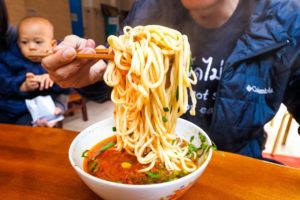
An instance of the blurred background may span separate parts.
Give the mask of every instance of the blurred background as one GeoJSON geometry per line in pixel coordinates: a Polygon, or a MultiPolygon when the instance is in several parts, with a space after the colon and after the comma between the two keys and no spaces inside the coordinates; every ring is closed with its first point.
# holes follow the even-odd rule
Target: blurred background
{"type": "Polygon", "coordinates": [[[10,24],[15,25],[25,16],[34,16],[36,15],[44,17],[48,19],[54,24],[55,32],[55,36],[57,40],[62,40],[66,35],[75,34],[82,37],[93,38],[97,44],[104,44],[106,41],[106,35],[114,34],[119,25],[126,16],[131,7],[134,0],[50,0],[52,1],[44,0],[5,0],[9,14],[10,24]]]}

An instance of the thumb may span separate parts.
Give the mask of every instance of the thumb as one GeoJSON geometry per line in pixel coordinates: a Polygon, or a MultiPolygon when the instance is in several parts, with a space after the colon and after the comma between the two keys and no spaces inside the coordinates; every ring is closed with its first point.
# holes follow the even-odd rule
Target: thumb
{"type": "Polygon", "coordinates": [[[91,39],[87,39],[81,38],[75,35],[69,35],[64,38],[64,39],[60,44],[53,48],[54,52],[55,52],[63,48],[67,47],[71,47],[75,49],[79,49],[80,50],[86,48],[95,48],[95,42],[91,39]]]}
{"type": "Polygon", "coordinates": [[[76,51],[74,48],[70,47],[62,47],[62,48],[53,54],[46,57],[42,59],[42,65],[49,73],[49,70],[54,70],[61,66],[63,66],[73,61],[76,57],[76,51]]]}

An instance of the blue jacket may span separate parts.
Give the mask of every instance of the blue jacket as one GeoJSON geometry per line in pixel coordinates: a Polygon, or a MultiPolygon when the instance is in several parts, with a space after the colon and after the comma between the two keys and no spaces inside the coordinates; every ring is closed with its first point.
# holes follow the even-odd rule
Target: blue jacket
{"type": "Polygon", "coordinates": [[[21,84],[25,81],[25,75],[27,72],[31,72],[35,74],[42,74],[47,73],[40,64],[31,62],[25,59],[22,55],[17,45],[16,38],[10,45],[8,49],[4,51],[0,52],[0,114],[2,119],[4,118],[15,119],[29,112],[26,107],[25,99],[30,99],[42,95],[51,95],[54,100],[57,96],[61,94],[68,94],[70,89],[61,89],[58,85],[54,84],[52,88],[45,90],[41,91],[37,90],[33,92],[21,92],[19,88],[21,84]]]}
{"type": "MultiPolygon", "coordinates": [[[[232,53],[227,59],[225,63],[223,72],[219,83],[212,121],[210,129],[208,133],[219,149],[238,153],[255,157],[261,157],[263,134],[263,126],[274,117],[282,102],[287,106],[288,110],[299,123],[300,121],[300,59],[299,55],[300,51],[300,2],[297,0],[289,0],[285,1],[277,0],[253,0],[256,2],[251,15],[250,22],[245,31],[239,39],[232,53]]],[[[146,0],[139,0],[134,5],[125,23],[126,24],[132,26],[152,24],[159,24],[171,27],[176,29],[182,31],[178,23],[186,12],[181,5],[179,0],[146,0]]],[[[85,96],[90,96],[90,92],[98,86],[94,85],[81,91],[85,96]]],[[[97,97],[94,93],[92,98],[97,99],[97,97]]],[[[97,94],[101,99],[101,94],[97,94]]]]}

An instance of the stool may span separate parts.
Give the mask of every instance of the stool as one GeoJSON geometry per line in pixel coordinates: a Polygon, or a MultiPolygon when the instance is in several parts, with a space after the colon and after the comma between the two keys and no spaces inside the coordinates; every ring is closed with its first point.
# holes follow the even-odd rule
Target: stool
{"type": "MultiPolygon", "coordinates": [[[[273,157],[274,155],[279,142],[282,132],[284,132],[284,133],[281,145],[285,145],[286,143],[286,142],[290,128],[292,121],[293,117],[287,111],[283,116],[282,121],[280,125],[279,129],[276,136],[275,142],[274,142],[271,154],[273,157]]],[[[271,122],[271,125],[272,127],[274,118],[271,122]]]]}
{"type": "Polygon", "coordinates": [[[83,121],[88,121],[88,116],[86,103],[86,99],[76,92],[72,92],[68,97],[68,108],[64,115],[66,117],[74,115],[74,112],[77,110],[81,110],[82,114],[82,117],[83,121]]]}

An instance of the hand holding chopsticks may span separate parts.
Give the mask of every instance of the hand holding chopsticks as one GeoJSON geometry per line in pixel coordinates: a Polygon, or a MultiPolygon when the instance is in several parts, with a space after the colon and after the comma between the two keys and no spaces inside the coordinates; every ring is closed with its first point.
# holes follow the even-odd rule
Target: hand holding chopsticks
{"type": "MultiPolygon", "coordinates": [[[[110,53],[108,49],[95,49],[95,52],[97,52],[93,54],[81,53],[77,53],[76,56],[77,59],[97,59],[102,60],[100,59],[107,60],[113,60],[114,58],[114,57],[113,53],[110,53]]],[[[43,58],[48,56],[52,54],[53,53],[45,52],[43,53],[39,52],[35,52],[37,53],[33,53],[29,55],[28,56],[28,57],[33,58],[43,58]]]]}
{"type": "MultiPolygon", "coordinates": [[[[109,49],[102,47],[97,47],[94,41],[90,39],[81,38],[75,35],[70,35],[65,37],[63,41],[57,46],[53,48],[53,52],[45,54],[40,55],[42,59],[41,63],[43,67],[48,73],[50,77],[54,82],[62,87],[67,88],[80,88],[97,83],[103,79],[103,75],[106,69],[107,65],[102,59],[109,60],[114,58],[114,54],[109,49]]],[[[40,56],[36,54],[35,56],[40,56]]]]}

